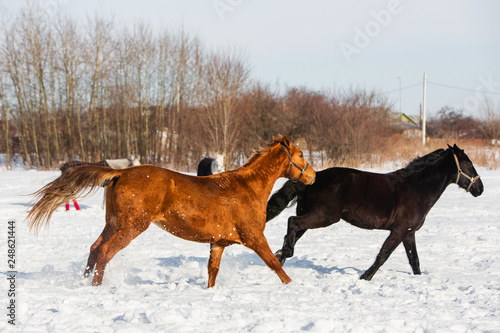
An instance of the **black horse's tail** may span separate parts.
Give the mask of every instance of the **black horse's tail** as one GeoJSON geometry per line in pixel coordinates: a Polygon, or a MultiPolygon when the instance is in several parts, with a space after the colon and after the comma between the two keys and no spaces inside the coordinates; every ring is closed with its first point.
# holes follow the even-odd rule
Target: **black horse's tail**
{"type": "Polygon", "coordinates": [[[300,194],[304,191],[307,185],[300,182],[287,181],[282,188],[272,195],[268,202],[266,212],[266,223],[278,215],[286,208],[292,205],[300,198],[300,194]]]}

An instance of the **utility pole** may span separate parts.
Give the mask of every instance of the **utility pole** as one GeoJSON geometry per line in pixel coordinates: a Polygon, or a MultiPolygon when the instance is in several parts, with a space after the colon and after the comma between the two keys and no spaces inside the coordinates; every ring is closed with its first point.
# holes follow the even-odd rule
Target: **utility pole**
{"type": "Polygon", "coordinates": [[[422,143],[425,147],[426,141],[426,77],[427,79],[426,73],[424,73],[423,82],[423,94],[422,113],[422,143]]]}
{"type": "Polygon", "coordinates": [[[402,113],[402,107],[401,90],[401,76],[400,76],[396,78],[400,79],[399,80],[399,109],[401,115],[402,113]]]}

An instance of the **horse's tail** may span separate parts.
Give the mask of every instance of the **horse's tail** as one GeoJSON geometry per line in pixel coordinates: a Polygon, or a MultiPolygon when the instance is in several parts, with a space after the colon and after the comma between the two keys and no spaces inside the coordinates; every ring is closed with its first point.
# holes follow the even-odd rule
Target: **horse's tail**
{"type": "Polygon", "coordinates": [[[72,168],[53,181],[49,183],[36,192],[32,194],[33,197],[32,202],[36,202],[31,208],[26,218],[29,224],[29,228],[37,234],[43,224],[48,226],[49,220],[56,209],[66,202],[74,199],[88,196],[105,183],[121,175],[122,171],[104,167],[86,165],[72,168]]]}
{"type": "Polygon", "coordinates": [[[72,167],[70,165],[70,162],[65,162],[65,163],[61,165],[60,170],[63,174],[68,168],[72,167]]]}
{"type": "Polygon", "coordinates": [[[300,196],[305,189],[306,185],[300,182],[287,181],[282,188],[272,195],[268,202],[266,212],[266,223],[278,215],[286,208],[294,204],[300,197],[300,196]]]}

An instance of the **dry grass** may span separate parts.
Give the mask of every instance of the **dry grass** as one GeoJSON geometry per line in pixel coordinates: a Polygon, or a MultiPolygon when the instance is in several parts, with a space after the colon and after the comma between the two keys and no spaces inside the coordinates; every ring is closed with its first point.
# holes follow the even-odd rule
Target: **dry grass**
{"type": "Polygon", "coordinates": [[[448,144],[452,145],[455,144],[459,147],[464,150],[476,167],[486,167],[492,169],[497,169],[500,165],[500,146],[494,146],[489,144],[487,140],[440,139],[429,139],[425,146],[422,145],[421,139],[407,139],[400,135],[394,135],[380,141],[377,145],[378,149],[368,156],[363,159],[347,159],[340,165],[329,160],[324,167],[338,166],[360,168],[376,168],[390,165],[396,167],[404,167],[407,163],[420,156],[422,156],[440,148],[446,149],[448,144]]]}

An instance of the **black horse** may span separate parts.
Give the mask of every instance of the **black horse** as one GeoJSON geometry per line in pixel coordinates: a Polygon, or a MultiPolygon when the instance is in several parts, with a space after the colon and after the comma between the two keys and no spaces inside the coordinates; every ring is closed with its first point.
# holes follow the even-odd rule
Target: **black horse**
{"type": "Polygon", "coordinates": [[[201,160],[198,165],[197,172],[197,176],[206,176],[211,175],[215,173],[217,173],[217,162],[215,159],[207,157],[201,160]]]}
{"type": "Polygon", "coordinates": [[[414,233],[421,228],[428,213],[449,184],[454,183],[476,197],[483,193],[483,185],[472,163],[466,154],[455,145],[452,147],[448,145],[448,150],[440,149],[414,160],[405,168],[386,174],[376,174],[348,168],[331,168],[317,172],[315,184],[307,186],[289,181],[277,192],[271,196],[267,208],[267,222],[278,215],[293,200],[297,201],[296,215],[288,218],[288,227],[283,246],[276,254],[282,265],[288,257],[293,257],[296,241],[309,229],[320,228],[328,226],[342,219],[355,226],[366,229],[380,229],[389,230],[390,234],[384,243],[373,265],[360,278],[369,281],[402,241],[414,274],[421,274],[414,233]]]}

